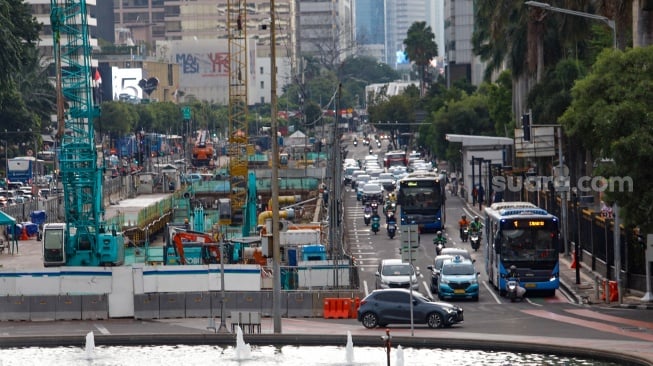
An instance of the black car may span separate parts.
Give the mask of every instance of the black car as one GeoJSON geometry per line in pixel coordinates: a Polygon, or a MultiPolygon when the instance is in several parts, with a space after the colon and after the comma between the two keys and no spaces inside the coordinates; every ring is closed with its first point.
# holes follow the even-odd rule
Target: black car
{"type": "MultiPolygon", "coordinates": [[[[406,289],[380,289],[372,292],[361,301],[356,318],[367,328],[384,327],[390,324],[409,324],[411,319],[410,306],[410,291],[406,289]]],[[[463,309],[455,305],[444,302],[433,302],[418,292],[413,291],[413,321],[417,324],[426,324],[431,328],[449,327],[463,321],[463,309]]]]}

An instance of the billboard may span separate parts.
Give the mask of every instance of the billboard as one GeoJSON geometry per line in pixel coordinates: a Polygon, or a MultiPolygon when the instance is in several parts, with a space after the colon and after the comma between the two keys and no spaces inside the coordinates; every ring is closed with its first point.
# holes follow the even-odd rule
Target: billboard
{"type": "MultiPolygon", "coordinates": [[[[191,39],[191,40],[157,41],[157,56],[161,59],[180,65],[180,74],[178,90],[183,91],[187,95],[193,95],[198,99],[227,104],[229,92],[229,66],[228,39],[191,39]]],[[[256,45],[255,40],[250,39],[248,45],[248,64],[247,68],[248,76],[248,103],[252,105],[256,102],[252,96],[255,89],[256,81],[255,63],[256,45]]]]}

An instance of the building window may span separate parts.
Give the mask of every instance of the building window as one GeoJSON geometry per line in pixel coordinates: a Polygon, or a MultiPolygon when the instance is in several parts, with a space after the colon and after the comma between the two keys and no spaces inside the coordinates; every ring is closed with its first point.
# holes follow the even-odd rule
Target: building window
{"type": "Polygon", "coordinates": [[[260,88],[263,89],[264,89],[264,81],[261,81],[260,84],[260,88]]]}
{"type": "Polygon", "coordinates": [[[260,73],[261,75],[264,74],[264,68],[262,67],[260,67],[260,73]]]}

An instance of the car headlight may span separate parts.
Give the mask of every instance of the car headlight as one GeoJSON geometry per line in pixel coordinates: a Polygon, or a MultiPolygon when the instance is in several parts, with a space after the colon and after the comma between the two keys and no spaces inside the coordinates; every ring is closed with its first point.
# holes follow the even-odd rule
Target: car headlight
{"type": "Polygon", "coordinates": [[[445,308],[445,311],[450,314],[455,313],[457,312],[455,308],[452,308],[449,307],[445,308]]]}
{"type": "Polygon", "coordinates": [[[440,283],[444,284],[448,284],[449,282],[449,280],[445,278],[440,278],[440,283]]]}
{"type": "Polygon", "coordinates": [[[479,281],[475,278],[469,281],[471,282],[469,283],[473,284],[477,284],[478,282],[479,281]]]}

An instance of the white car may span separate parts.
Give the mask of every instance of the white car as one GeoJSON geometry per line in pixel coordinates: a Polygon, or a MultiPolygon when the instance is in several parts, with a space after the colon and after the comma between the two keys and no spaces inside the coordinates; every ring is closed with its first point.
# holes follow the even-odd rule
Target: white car
{"type": "Polygon", "coordinates": [[[384,259],[378,266],[376,274],[376,289],[395,288],[405,288],[407,289],[412,286],[413,290],[419,290],[419,285],[418,278],[420,275],[419,270],[414,268],[411,264],[403,262],[401,259],[384,259]]]}

